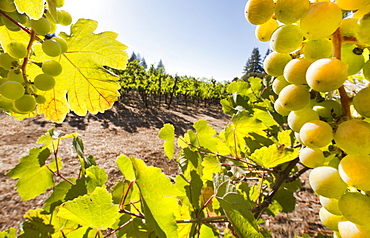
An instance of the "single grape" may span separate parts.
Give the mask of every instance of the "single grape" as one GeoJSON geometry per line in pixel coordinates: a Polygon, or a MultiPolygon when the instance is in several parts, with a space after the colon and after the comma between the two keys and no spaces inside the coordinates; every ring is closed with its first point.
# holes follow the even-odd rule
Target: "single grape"
{"type": "Polygon", "coordinates": [[[30,112],[34,110],[36,105],[36,101],[34,97],[34,96],[26,94],[25,95],[18,99],[14,101],[14,105],[15,109],[16,109],[21,112],[30,112]]]}
{"type": "Polygon", "coordinates": [[[56,3],[56,7],[59,8],[63,7],[64,5],[64,0],[57,0],[56,3]]]}
{"type": "Polygon", "coordinates": [[[37,20],[31,20],[31,26],[34,31],[38,34],[41,35],[45,35],[49,33],[51,29],[51,25],[49,21],[45,18],[43,17],[37,20]]]}
{"type": "Polygon", "coordinates": [[[276,17],[280,22],[288,24],[293,23],[299,21],[305,12],[309,9],[310,3],[308,0],[277,0],[276,3],[275,9],[275,13],[276,17]]]}
{"type": "Polygon", "coordinates": [[[300,48],[303,40],[303,37],[300,29],[299,26],[295,25],[282,25],[274,31],[271,37],[270,42],[270,46],[272,50],[281,53],[289,53],[294,51],[300,48]]]}
{"type": "Polygon", "coordinates": [[[368,0],[350,0],[352,1],[344,0],[337,0],[335,1],[340,8],[344,10],[356,10],[364,7],[368,4],[370,4],[370,1],[368,0]]]}
{"type": "Polygon", "coordinates": [[[63,10],[60,10],[61,13],[63,17],[62,18],[60,22],[58,17],[58,20],[59,24],[64,25],[62,26],[67,26],[71,24],[72,22],[72,16],[67,12],[63,10]]]}
{"type": "Polygon", "coordinates": [[[62,54],[66,52],[68,49],[67,43],[63,38],[59,37],[53,37],[53,41],[54,40],[59,43],[59,44],[61,48],[61,52],[62,54]]]}
{"type": "Polygon", "coordinates": [[[282,106],[279,100],[280,99],[277,99],[274,104],[274,108],[277,113],[283,116],[287,116],[290,112],[290,110],[288,110],[283,107],[282,106]]]}
{"type": "Polygon", "coordinates": [[[271,18],[267,21],[267,22],[261,25],[257,25],[256,29],[255,30],[255,35],[258,40],[263,41],[269,41],[271,38],[272,33],[278,28],[278,23],[275,19],[271,18]]]}
{"type": "Polygon", "coordinates": [[[9,2],[5,0],[1,0],[0,3],[0,10],[4,11],[5,12],[12,12],[16,11],[16,7],[14,3],[15,2],[9,2]]]}
{"type": "Polygon", "coordinates": [[[329,198],[339,198],[347,190],[347,185],[340,177],[337,169],[329,166],[323,166],[315,168],[311,171],[309,177],[309,182],[314,191],[319,195],[329,198]]]}
{"type": "Polygon", "coordinates": [[[342,18],[342,10],[333,2],[326,1],[322,2],[313,3],[305,14],[301,17],[300,25],[302,32],[307,38],[312,39],[317,39],[324,38],[328,37],[333,34],[340,25],[342,18]]]}
{"type": "Polygon", "coordinates": [[[266,57],[263,63],[263,66],[266,72],[270,75],[276,77],[283,75],[283,71],[287,63],[291,60],[292,60],[291,56],[289,54],[274,52],[272,52],[266,57]]]}
{"type": "Polygon", "coordinates": [[[310,95],[309,91],[307,87],[303,85],[296,85],[292,84],[285,87],[280,91],[279,96],[279,100],[282,106],[286,109],[292,111],[294,111],[302,109],[309,103],[310,99],[310,95]]]}
{"type": "Polygon", "coordinates": [[[366,14],[369,12],[370,12],[370,4],[366,5],[366,6],[359,9],[355,12],[354,13],[352,17],[355,19],[360,19],[366,14]]]}
{"type": "Polygon", "coordinates": [[[363,55],[354,53],[355,49],[357,46],[356,45],[351,43],[352,44],[345,44],[342,46],[341,53],[341,61],[347,64],[348,64],[348,75],[352,75],[358,73],[363,67],[365,63],[365,60],[363,55]]]}
{"type": "Polygon", "coordinates": [[[339,148],[348,154],[355,155],[366,155],[370,154],[370,123],[357,119],[351,119],[340,124],[335,132],[334,139],[339,148]]]}
{"type": "Polygon", "coordinates": [[[299,156],[300,162],[307,167],[311,168],[315,168],[321,166],[323,166],[325,161],[325,157],[322,151],[323,150],[321,150],[317,148],[312,148],[306,147],[300,151],[299,156]]]}
{"type": "Polygon", "coordinates": [[[342,214],[339,208],[338,203],[339,200],[335,198],[328,198],[321,196],[319,196],[320,204],[329,212],[336,215],[342,215],[342,214]]]}
{"type": "Polygon", "coordinates": [[[260,25],[266,22],[270,19],[274,12],[275,7],[274,5],[274,1],[272,0],[250,0],[246,3],[245,8],[245,18],[252,24],[256,25],[260,25]]]}
{"type": "Polygon", "coordinates": [[[22,72],[18,69],[14,70],[10,70],[7,75],[8,80],[11,81],[15,81],[21,83],[25,82],[24,81],[22,72]]]}
{"type": "Polygon", "coordinates": [[[309,86],[316,91],[322,92],[326,92],[335,90],[342,86],[342,84],[347,80],[348,65],[345,63],[335,58],[323,58],[325,59],[320,59],[311,64],[308,69],[306,75],[306,79],[309,86]]]}
{"type": "Polygon", "coordinates": [[[313,107],[313,110],[316,111],[319,116],[325,118],[330,119],[335,118],[341,115],[342,115],[342,107],[340,103],[336,101],[332,100],[324,100],[324,101],[316,103],[315,104],[313,107]]]}
{"type": "Polygon", "coordinates": [[[333,54],[333,45],[330,39],[322,38],[322,39],[312,40],[307,41],[303,49],[304,57],[312,61],[315,61],[322,58],[328,58],[332,56],[333,54]]]}
{"type": "Polygon", "coordinates": [[[294,59],[287,63],[287,64],[284,69],[284,76],[286,80],[290,83],[295,84],[306,84],[306,73],[308,68],[312,63],[313,62],[305,58],[296,58],[298,59],[294,59]]]}
{"type": "Polygon", "coordinates": [[[357,27],[355,31],[356,33],[356,37],[360,44],[362,45],[369,46],[370,44],[370,36],[369,32],[370,26],[370,13],[366,13],[361,19],[359,19],[357,27]]]}
{"type": "Polygon", "coordinates": [[[357,19],[351,18],[346,18],[342,20],[340,27],[341,33],[343,37],[355,37],[355,33],[357,25],[357,19]]]}
{"type": "Polygon", "coordinates": [[[370,80],[370,60],[368,60],[364,65],[362,71],[363,74],[366,79],[370,80]]]}
{"type": "Polygon", "coordinates": [[[343,216],[333,214],[328,211],[323,207],[320,208],[319,215],[320,219],[325,226],[331,230],[336,231],[338,231],[338,223],[342,220],[343,216]]]}
{"type": "Polygon", "coordinates": [[[47,91],[53,89],[55,85],[55,79],[51,76],[47,74],[39,74],[41,75],[37,75],[34,80],[34,84],[37,88],[38,89],[43,91],[47,91]]]}
{"type": "Polygon", "coordinates": [[[366,226],[361,226],[356,224],[352,222],[347,220],[343,220],[338,223],[338,229],[340,234],[340,238],[368,238],[370,233],[370,227],[366,226]]]}
{"type": "Polygon", "coordinates": [[[54,57],[55,57],[60,55],[62,51],[60,44],[54,40],[50,39],[49,40],[45,40],[42,44],[42,50],[45,51],[43,52],[49,56],[54,57]]]}
{"type": "Polygon", "coordinates": [[[340,175],[343,181],[349,185],[362,190],[366,191],[370,191],[370,182],[369,178],[370,170],[370,156],[368,155],[359,156],[353,155],[348,155],[343,158],[339,164],[338,169],[340,175]]]}
{"type": "Polygon", "coordinates": [[[317,120],[319,120],[319,114],[312,109],[310,108],[305,107],[307,108],[303,108],[303,109],[290,112],[287,119],[289,127],[294,131],[297,132],[299,132],[302,126],[306,123],[310,121],[317,120]]]}
{"type": "Polygon", "coordinates": [[[283,75],[280,76],[274,79],[272,86],[272,88],[275,94],[279,95],[279,94],[283,88],[289,85],[290,83],[286,81],[283,75]]]}
{"type": "Polygon", "coordinates": [[[369,105],[370,99],[370,87],[368,87],[361,89],[353,98],[353,105],[356,111],[360,114],[365,117],[370,117],[370,103],[369,105]]]}
{"type": "Polygon", "coordinates": [[[4,68],[5,70],[9,70],[19,65],[18,63],[18,59],[16,59],[12,57],[7,53],[4,53],[0,54],[0,67],[4,68]]]}
{"type": "Polygon", "coordinates": [[[61,74],[62,70],[62,67],[60,63],[54,60],[49,60],[42,63],[42,71],[46,74],[53,76],[57,76],[61,74]]]}
{"type": "Polygon", "coordinates": [[[327,123],[323,121],[318,120],[314,120],[306,123],[302,126],[299,132],[300,133],[300,137],[304,145],[311,148],[319,148],[324,147],[329,144],[332,140],[333,138],[333,134],[331,126],[327,123]]]}
{"type": "Polygon", "coordinates": [[[16,59],[25,58],[27,55],[28,50],[27,49],[27,44],[24,42],[17,41],[13,41],[9,43],[5,46],[5,48],[6,52],[12,57],[16,59]]]}
{"type": "Polygon", "coordinates": [[[357,192],[351,192],[345,194],[341,196],[338,202],[338,205],[341,212],[345,218],[354,223],[360,225],[366,226],[370,226],[370,197],[367,196],[357,192]]]}
{"type": "Polygon", "coordinates": [[[36,95],[35,97],[36,103],[40,104],[44,104],[46,102],[46,98],[42,95],[36,95]]]}
{"type": "Polygon", "coordinates": [[[25,91],[25,90],[22,84],[18,82],[14,81],[10,81],[3,83],[0,87],[0,94],[6,98],[13,100],[19,99],[20,98],[24,95],[25,91]]]}
{"type": "MultiPolygon", "coordinates": [[[[2,17],[2,22],[6,27],[8,30],[13,31],[18,31],[21,29],[18,26],[7,18],[6,17],[2,17]]],[[[20,22],[19,14],[18,14],[14,12],[9,12],[8,15],[9,16],[14,20],[18,22],[20,22]]]]}

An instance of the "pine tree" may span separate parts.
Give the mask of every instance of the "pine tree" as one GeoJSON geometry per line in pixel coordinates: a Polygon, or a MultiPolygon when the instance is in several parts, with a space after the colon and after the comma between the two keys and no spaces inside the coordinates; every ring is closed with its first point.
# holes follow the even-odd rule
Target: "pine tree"
{"type": "Polygon", "coordinates": [[[157,71],[162,74],[166,73],[165,72],[165,67],[161,59],[160,60],[157,66],[157,71]]]}
{"type": "Polygon", "coordinates": [[[135,53],[133,52],[131,56],[128,61],[129,62],[131,62],[137,59],[137,57],[135,53]]]}
{"type": "Polygon", "coordinates": [[[242,78],[243,80],[247,80],[250,77],[258,77],[263,78],[263,77],[265,73],[262,65],[262,61],[260,53],[258,48],[254,48],[250,57],[247,61],[246,65],[245,65],[242,78]]]}
{"type": "Polygon", "coordinates": [[[144,57],[142,57],[140,61],[140,65],[144,67],[144,69],[147,69],[147,64],[144,57]]]}

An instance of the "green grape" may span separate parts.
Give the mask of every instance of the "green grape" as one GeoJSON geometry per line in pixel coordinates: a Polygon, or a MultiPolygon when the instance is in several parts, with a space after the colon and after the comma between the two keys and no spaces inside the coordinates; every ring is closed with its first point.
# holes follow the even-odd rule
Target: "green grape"
{"type": "Polygon", "coordinates": [[[29,17],[25,14],[19,14],[19,22],[24,25],[27,25],[30,21],[29,17]]]}
{"type": "Polygon", "coordinates": [[[320,208],[319,215],[320,219],[325,226],[331,230],[336,231],[338,231],[338,223],[342,220],[343,216],[333,214],[328,211],[323,207],[320,208]]]}
{"type": "Polygon", "coordinates": [[[46,98],[42,95],[36,95],[35,97],[36,103],[40,104],[44,104],[46,102],[46,98]]]}
{"type": "Polygon", "coordinates": [[[290,112],[287,119],[289,127],[294,131],[297,132],[299,132],[302,126],[306,123],[310,121],[317,120],[319,120],[319,115],[312,109],[307,107],[300,110],[290,112]]]}
{"type": "Polygon", "coordinates": [[[294,59],[287,63],[287,64],[284,69],[284,76],[289,83],[298,84],[306,84],[306,73],[308,68],[312,63],[313,62],[305,58],[297,58],[299,59],[294,59]]]}
{"type": "Polygon", "coordinates": [[[14,70],[10,70],[7,75],[8,80],[11,81],[15,81],[21,83],[25,82],[24,81],[22,72],[18,69],[14,70]]]}
{"type": "Polygon", "coordinates": [[[281,53],[289,53],[294,51],[300,48],[303,40],[303,37],[301,32],[299,26],[295,25],[283,25],[276,29],[273,33],[270,40],[270,46],[272,50],[281,53]]]}
{"type": "Polygon", "coordinates": [[[54,40],[60,44],[61,50],[61,54],[65,53],[68,49],[67,43],[63,38],[59,37],[53,37],[53,41],[54,40]]]}
{"type": "Polygon", "coordinates": [[[310,100],[310,95],[309,91],[307,87],[303,85],[296,85],[292,84],[283,88],[279,94],[279,100],[282,106],[286,109],[292,111],[294,111],[302,109],[307,106],[310,100]]]}
{"type": "Polygon", "coordinates": [[[51,76],[47,74],[39,74],[41,75],[37,75],[34,80],[34,84],[38,90],[47,91],[53,89],[55,85],[55,79],[51,76]]]}
{"type": "Polygon", "coordinates": [[[44,52],[44,53],[48,55],[48,56],[55,57],[60,55],[62,50],[60,44],[54,40],[50,39],[49,40],[45,40],[42,44],[42,49],[44,52]]]}
{"type": "Polygon", "coordinates": [[[356,111],[361,115],[365,117],[370,117],[370,103],[369,105],[370,99],[370,87],[368,87],[361,89],[353,98],[353,105],[356,111]]]}
{"type": "Polygon", "coordinates": [[[333,134],[331,126],[327,123],[323,121],[318,120],[314,120],[306,123],[302,126],[299,132],[300,133],[300,137],[304,145],[311,148],[319,148],[327,146],[332,140],[333,138],[333,134]]]}
{"type": "Polygon", "coordinates": [[[319,199],[322,206],[329,212],[335,215],[342,215],[342,214],[339,208],[338,203],[339,200],[335,198],[328,198],[321,196],[319,196],[319,199]]]}
{"type": "Polygon", "coordinates": [[[323,166],[314,168],[311,172],[309,176],[309,182],[313,190],[319,195],[329,198],[339,198],[343,194],[344,194],[347,188],[347,185],[340,177],[337,169],[329,166],[323,166]]]}
{"type": "Polygon", "coordinates": [[[287,116],[290,112],[290,110],[288,110],[283,107],[282,106],[279,100],[280,99],[277,99],[274,104],[274,108],[277,113],[283,116],[287,116]]]}
{"type": "Polygon", "coordinates": [[[351,192],[345,194],[341,196],[338,202],[338,205],[341,212],[346,219],[356,224],[365,226],[369,226],[370,224],[370,197],[367,196],[357,192],[351,192]]]}
{"type": "Polygon", "coordinates": [[[265,42],[265,41],[269,41],[273,32],[279,27],[278,23],[275,19],[271,18],[267,21],[267,22],[261,25],[257,25],[256,29],[255,30],[255,35],[258,40],[265,42]]]}
{"type": "Polygon", "coordinates": [[[22,84],[18,82],[14,81],[10,81],[3,83],[0,87],[0,94],[6,98],[8,99],[15,100],[20,98],[24,95],[25,91],[25,90],[22,84]]]}
{"type": "Polygon", "coordinates": [[[62,18],[59,22],[59,17],[58,20],[59,24],[64,25],[62,26],[67,26],[71,24],[72,23],[72,19],[71,15],[67,12],[63,10],[58,11],[61,12],[62,16],[62,18]]]}
{"type": "Polygon", "coordinates": [[[59,8],[63,7],[64,5],[64,0],[57,0],[56,3],[56,7],[59,8]]]}
{"type": "Polygon", "coordinates": [[[274,12],[275,7],[274,5],[274,1],[272,0],[250,0],[246,3],[245,8],[245,18],[252,24],[256,25],[260,25],[266,22],[270,19],[274,12]]]}
{"type": "Polygon", "coordinates": [[[292,59],[290,55],[288,54],[280,53],[276,52],[272,52],[266,57],[263,63],[263,66],[266,72],[270,75],[276,77],[283,75],[283,71],[287,63],[292,59]]]}
{"type": "Polygon", "coordinates": [[[342,84],[347,80],[348,65],[345,63],[335,58],[323,58],[325,59],[320,59],[312,63],[309,67],[306,74],[306,79],[308,84],[313,90],[321,92],[326,92],[335,90],[342,86],[342,84]]]}
{"type": "Polygon", "coordinates": [[[51,25],[50,30],[48,33],[48,34],[52,34],[52,33],[56,32],[57,28],[56,24],[52,23],[50,23],[50,27],[51,25]]]}
{"type": "Polygon", "coordinates": [[[41,35],[45,35],[49,33],[51,29],[51,25],[49,21],[45,18],[43,17],[37,20],[31,20],[31,26],[34,31],[38,34],[41,35]]]}
{"type": "Polygon", "coordinates": [[[322,151],[323,150],[321,150],[317,148],[312,148],[306,147],[300,151],[299,156],[300,162],[307,167],[311,168],[315,168],[321,166],[323,166],[325,161],[325,157],[322,151]]]}
{"type": "Polygon", "coordinates": [[[355,53],[356,45],[351,43],[352,44],[344,44],[341,49],[341,61],[347,64],[348,64],[348,75],[352,75],[358,73],[363,67],[365,63],[365,60],[363,55],[361,54],[363,53],[357,54],[355,53]]]}
{"type": "Polygon", "coordinates": [[[42,71],[46,74],[53,76],[57,76],[61,74],[62,70],[62,67],[60,63],[54,60],[49,60],[42,63],[42,71]]]}
{"type": "Polygon", "coordinates": [[[369,46],[370,44],[370,36],[369,32],[370,26],[370,13],[366,13],[360,20],[359,18],[358,24],[355,31],[356,33],[356,37],[360,44],[363,45],[369,46]]]}
{"type": "MultiPolygon", "coordinates": [[[[5,25],[8,30],[13,31],[19,31],[20,29],[19,27],[7,18],[6,17],[2,17],[2,21],[4,25],[5,25]]],[[[20,20],[19,15],[13,12],[8,13],[8,15],[14,20],[18,22],[20,22],[20,20]]]]}
{"type": "Polygon", "coordinates": [[[341,33],[343,37],[355,37],[355,32],[357,25],[357,19],[351,18],[346,18],[342,20],[340,27],[341,33]]]}
{"type": "Polygon", "coordinates": [[[10,100],[3,97],[2,98],[0,94],[0,110],[4,110],[5,111],[10,112],[13,107],[13,104],[14,100],[10,100]]]}
{"type": "Polygon", "coordinates": [[[280,22],[288,24],[296,22],[300,20],[303,15],[309,8],[310,4],[309,0],[277,0],[276,3],[275,9],[275,13],[276,17],[280,22]]]}
{"type": "Polygon", "coordinates": [[[304,57],[312,61],[315,61],[322,58],[328,58],[332,56],[333,54],[333,45],[331,41],[331,40],[324,38],[323,39],[311,40],[307,41],[303,48],[303,51],[304,57]]]}
{"type": "Polygon", "coordinates": [[[24,42],[17,41],[13,41],[9,43],[5,46],[5,48],[6,52],[12,57],[16,59],[24,58],[26,57],[28,52],[27,48],[27,44],[24,42]]]}
{"type": "Polygon", "coordinates": [[[344,10],[356,10],[364,7],[368,4],[370,4],[370,1],[368,0],[337,0],[335,1],[340,8],[344,10]]]}
{"type": "Polygon", "coordinates": [[[354,13],[352,17],[355,19],[359,19],[363,17],[363,16],[369,12],[370,12],[370,4],[366,5],[366,6],[359,9],[355,12],[354,13]]]}
{"type": "Polygon", "coordinates": [[[36,105],[36,101],[34,97],[34,96],[26,94],[25,95],[18,99],[14,101],[14,105],[15,109],[16,109],[21,112],[30,112],[34,110],[36,105]]]}
{"type": "Polygon", "coordinates": [[[362,72],[365,78],[369,80],[370,80],[370,60],[368,60],[364,65],[362,69],[362,72]]]}
{"type": "Polygon", "coordinates": [[[342,115],[342,107],[340,103],[336,101],[332,100],[324,100],[324,101],[316,103],[313,107],[313,110],[316,111],[319,116],[325,118],[332,119],[330,118],[335,118],[341,115],[342,115]]]}
{"type": "Polygon", "coordinates": [[[1,54],[0,55],[0,67],[5,68],[3,69],[8,70],[13,69],[13,68],[18,66],[18,59],[16,59],[12,57],[7,53],[3,53],[1,54]]]}
{"type": "Polygon", "coordinates": [[[340,25],[342,18],[342,12],[340,8],[334,3],[325,1],[326,2],[321,2],[313,3],[305,14],[301,17],[300,25],[302,32],[307,38],[312,39],[317,39],[324,38],[328,37],[333,34],[340,25]]]}
{"type": "Polygon", "coordinates": [[[339,148],[348,154],[355,155],[366,155],[370,154],[370,123],[357,119],[351,119],[340,124],[335,132],[334,139],[339,148]]]}
{"type": "Polygon", "coordinates": [[[369,178],[370,170],[370,156],[368,155],[359,156],[355,155],[348,155],[343,158],[339,164],[338,169],[340,175],[343,181],[349,185],[362,190],[366,191],[370,191],[370,182],[369,178]]]}
{"type": "Polygon", "coordinates": [[[274,79],[273,83],[272,84],[272,88],[275,94],[279,95],[279,94],[283,88],[290,84],[290,83],[286,81],[283,75],[280,76],[274,79]]]}
{"type": "Polygon", "coordinates": [[[344,221],[340,221],[338,224],[338,229],[340,234],[340,238],[368,238],[370,233],[370,227],[368,226],[361,226],[349,221],[345,220],[344,221]]]}
{"type": "Polygon", "coordinates": [[[1,0],[0,3],[0,10],[4,11],[5,12],[12,12],[16,11],[16,7],[14,3],[15,2],[10,2],[3,0],[1,0]]]}

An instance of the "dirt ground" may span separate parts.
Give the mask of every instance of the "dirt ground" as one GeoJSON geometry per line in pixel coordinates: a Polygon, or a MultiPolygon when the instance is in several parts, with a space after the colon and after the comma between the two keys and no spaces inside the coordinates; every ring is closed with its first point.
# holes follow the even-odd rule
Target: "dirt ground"
{"type": "MultiPolygon", "coordinates": [[[[57,125],[56,129],[66,133],[72,133],[77,132],[83,140],[85,147],[85,153],[94,155],[97,159],[97,163],[105,169],[109,177],[108,187],[122,177],[115,163],[116,158],[121,154],[142,159],[149,165],[153,165],[162,169],[168,175],[176,175],[179,171],[175,161],[170,161],[165,157],[162,146],[163,142],[158,136],[159,131],[166,122],[174,125],[176,129],[176,134],[181,135],[191,128],[195,121],[205,119],[218,133],[229,123],[230,118],[222,112],[221,107],[201,108],[190,108],[179,107],[169,110],[164,107],[145,109],[133,102],[119,103],[112,109],[102,114],[79,117],[70,113],[65,123],[57,125]]],[[[28,149],[37,146],[36,140],[52,127],[52,123],[44,121],[42,117],[33,118],[18,122],[0,112],[0,228],[0,232],[10,227],[18,227],[22,223],[23,215],[27,210],[40,208],[47,195],[41,195],[29,201],[22,202],[15,190],[16,181],[5,176],[6,173],[16,165],[21,157],[27,155],[28,149]]],[[[318,211],[320,207],[318,200],[307,183],[308,171],[301,179],[303,185],[301,190],[296,192],[297,204],[294,212],[287,214],[280,214],[275,217],[268,217],[264,226],[272,232],[273,237],[282,238],[288,238],[305,234],[315,237],[319,234],[331,236],[331,232],[326,229],[320,222],[318,216],[318,211]]],[[[79,162],[72,148],[69,140],[61,146],[58,156],[63,158],[64,167],[62,171],[66,174],[71,175],[76,174],[79,162]]]]}

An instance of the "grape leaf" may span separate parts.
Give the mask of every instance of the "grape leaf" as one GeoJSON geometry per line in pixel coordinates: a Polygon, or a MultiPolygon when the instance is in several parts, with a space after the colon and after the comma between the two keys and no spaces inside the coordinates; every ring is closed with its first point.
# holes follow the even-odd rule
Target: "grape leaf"
{"type": "Polygon", "coordinates": [[[285,149],[284,148],[280,149],[277,145],[274,144],[268,147],[263,147],[259,149],[255,150],[256,151],[252,154],[251,159],[257,163],[267,168],[271,168],[283,163],[293,160],[298,156],[298,154],[297,150],[293,150],[293,151],[285,149]]]}
{"type": "Polygon", "coordinates": [[[198,146],[200,146],[209,150],[213,152],[217,152],[218,139],[214,138],[216,131],[209,125],[208,124],[206,120],[200,120],[196,122],[195,122],[193,127],[196,129],[197,133],[197,138],[198,146]]]}
{"type": "Polygon", "coordinates": [[[137,180],[136,179],[136,177],[133,165],[131,161],[128,157],[124,155],[121,155],[117,158],[116,163],[126,180],[131,181],[137,180]]]}
{"type": "Polygon", "coordinates": [[[54,186],[53,173],[47,168],[45,164],[45,160],[49,157],[50,153],[50,149],[44,147],[34,148],[30,150],[28,155],[20,159],[20,163],[6,174],[8,176],[15,179],[19,178],[16,185],[17,191],[21,197],[23,201],[31,199],[37,196],[46,191],[50,187],[54,186]]]}
{"type": "MultiPolygon", "coordinates": [[[[43,208],[46,212],[51,213],[55,208],[55,207],[60,205],[66,200],[64,199],[68,191],[71,189],[72,185],[66,181],[61,181],[58,185],[53,188],[53,192],[48,198],[45,202],[45,204],[43,208]]],[[[70,181],[75,182],[77,181],[74,179],[69,179],[70,181]]]]}
{"type": "Polygon", "coordinates": [[[107,180],[107,175],[104,169],[99,167],[95,165],[86,169],[86,185],[88,193],[92,193],[96,188],[97,187],[103,187],[107,180]]]}
{"type": "Polygon", "coordinates": [[[174,153],[175,133],[174,135],[174,126],[170,124],[165,124],[163,128],[160,130],[159,134],[159,138],[165,140],[164,145],[164,150],[166,155],[170,161],[173,157],[174,153]]]}
{"type": "Polygon", "coordinates": [[[17,232],[15,228],[10,228],[8,229],[0,232],[0,238],[16,238],[16,234],[17,232]]]}
{"type": "Polygon", "coordinates": [[[19,13],[26,13],[30,18],[37,19],[41,18],[44,12],[44,4],[45,0],[30,0],[32,1],[26,0],[17,0],[13,1],[15,2],[17,9],[19,13]]]}
{"type": "Polygon", "coordinates": [[[112,205],[112,197],[107,190],[101,187],[97,187],[91,195],[86,195],[64,203],[61,206],[58,213],[58,216],[67,220],[70,220],[84,226],[88,226],[95,229],[101,229],[103,230],[112,227],[120,215],[118,205],[112,205]]]}
{"type": "Polygon", "coordinates": [[[29,34],[21,30],[19,31],[12,31],[8,30],[5,26],[1,26],[0,29],[0,41],[2,46],[4,46],[13,41],[19,41],[27,43],[29,42],[29,38],[30,38],[29,34]]]}
{"type": "Polygon", "coordinates": [[[117,237],[128,238],[146,238],[150,237],[149,233],[146,226],[143,222],[143,220],[138,218],[133,219],[132,220],[130,215],[125,214],[124,216],[123,214],[119,220],[119,223],[120,224],[114,227],[114,228],[118,229],[116,232],[117,236],[117,237]],[[125,226],[120,229],[119,230],[119,226],[120,225],[127,224],[125,226]]]}
{"type": "Polygon", "coordinates": [[[216,156],[212,155],[207,155],[206,157],[205,155],[203,162],[202,161],[203,171],[203,178],[212,182],[213,174],[215,174],[222,171],[221,165],[219,160],[216,156]]]}
{"type": "Polygon", "coordinates": [[[71,34],[61,33],[61,37],[66,40],[68,47],[67,52],[55,58],[63,66],[63,73],[56,78],[56,86],[51,90],[45,92],[44,95],[47,99],[46,103],[42,104],[38,107],[40,114],[44,113],[46,118],[56,122],[62,122],[71,108],[76,114],[84,116],[89,111],[94,114],[110,108],[117,99],[119,95],[118,90],[120,87],[117,81],[117,77],[105,70],[102,66],[124,69],[127,62],[128,56],[124,49],[128,48],[123,44],[116,40],[118,34],[113,32],[94,33],[98,24],[96,21],[85,19],[79,19],[78,22],[71,26],[71,34]]]}

